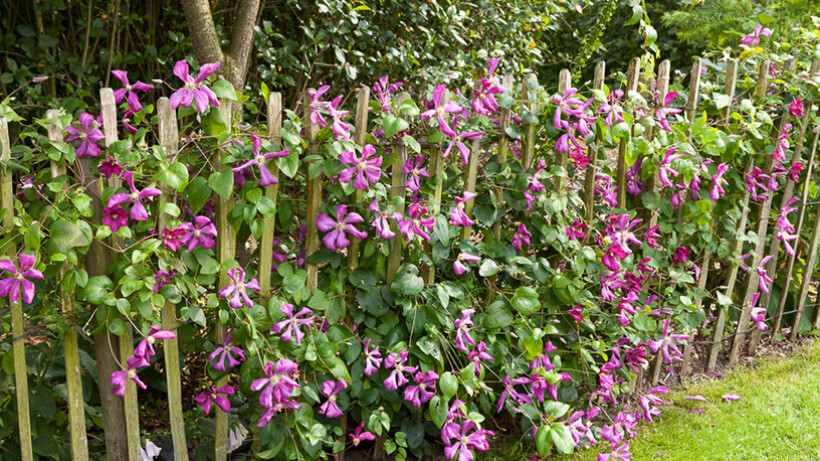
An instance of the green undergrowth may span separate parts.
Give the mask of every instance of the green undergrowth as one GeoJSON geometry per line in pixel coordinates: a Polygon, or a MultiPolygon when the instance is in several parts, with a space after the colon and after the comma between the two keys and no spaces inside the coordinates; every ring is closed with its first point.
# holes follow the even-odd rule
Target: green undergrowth
{"type": "MultiPolygon", "coordinates": [[[[753,368],[742,368],[728,374],[722,379],[695,382],[668,395],[666,400],[673,402],[653,424],[644,425],[630,445],[633,456],[632,461],[657,460],[680,461],[705,460],[756,460],[820,460],[820,342],[814,342],[786,358],[768,357],[759,359],[753,368]],[[743,397],[740,401],[726,402],[721,397],[729,392],[743,397]],[[683,397],[701,394],[708,399],[708,403],[687,400],[683,397]],[[704,414],[688,414],[691,409],[704,409],[704,414]]],[[[570,456],[559,458],[563,461],[581,461],[594,460],[599,449],[606,449],[602,441],[599,446],[570,456]]]]}

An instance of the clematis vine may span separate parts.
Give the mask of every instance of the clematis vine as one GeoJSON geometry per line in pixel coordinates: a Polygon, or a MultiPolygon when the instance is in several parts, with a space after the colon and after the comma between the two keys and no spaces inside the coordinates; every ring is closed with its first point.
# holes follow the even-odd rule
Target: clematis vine
{"type": "Polygon", "coordinates": [[[251,134],[253,148],[254,158],[232,169],[235,174],[243,171],[251,166],[256,165],[260,172],[260,180],[259,185],[264,187],[269,186],[274,184],[278,184],[278,180],[274,177],[266,165],[267,161],[273,158],[280,158],[289,155],[289,151],[285,149],[279,152],[260,153],[260,149],[262,144],[261,139],[255,135],[251,134]]]}
{"type": "Polygon", "coordinates": [[[131,111],[136,113],[142,110],[142,106],[139,101],[136,91],[146,92],[154,88],[155,86],[138,81],[130,83],[127,77],[127,72],[122,70],[112,70],[111,73],[121,81],[123,85],[123,88],[114,91],[114,95],[116,103],[119,104],[125,99],[131,111]]]}
{"type": "Polygon", "coordinates": [[[348,214],[346,205],[338,205],[336,209],[336,220],[324,214],[318,216],[316,222],[318,230],[328,233],[323,238],[323,242],[326,247],[333,251],[347,247],[350,243],[346,234],[350,234],[357,239],[361,240],[367,237],[367,233],[357,229],[353,224],[363,222],[363,218],[358,213],[352,212],[348,214]]]}
{"type": "Polygon", "coordinates": [[[390,227],[390,218],[397,222],[401,221],[402,216],[400,213],[396,212],[391,213],[387,210],[382,211],[378,203],[377,199],[373,199],[367,209],[377,214],[371,225],[376,229],[376,234],[382,239],[390,239],[395,237],[395,233],[390,227]]]}
{"type": "Polygon", "coordinates": [[[65,142],[70,142],[80,140],[80,146],[76,148],[75,153],[78,158],[91,157],[96,157],[100,155],[101,151],[97,143],[104,139],[104,135],[97,127],[92,125],[95,121],[94,117],[90,114],[86,113],[82,113],[78,119],[81,126],[81,130],[71,126],[66,127],[66,131],[72,135],[65,138],[65,142]]]}
{"type": "Polygon", "coordinates": [[[754,31],[746,36],[740,40],[740,44],[745,45],[749,47],[753,47],[757,46],[760,42],[762,36],[766,37],[770,37],[772,31],[767,28],[763,28],[762,24],[758,24],[754,31]]]}
{"type": "Polygon", "coordinates": [[[459,104],[454,101],[447,101],[446,103],[442,101],[445,90],[447,85],[441,84],[434,88],[432,102],[433,108],[426,111],[421,114],[422,120],[429,120],[434,117],[437,118],[439,130],[446,135],[454,138],[457,134],[448,125],[444,118],[444,114],[456,114],[461,112],[463,108],[459,104]]]}
{"type": "Polygon", "coordinates": [[[243,350],[237,346],[230,346],[232,335],[229,331],[223,342],[223,345],[216,348],[208,357],[209,361],[214,362],[212,366],[214,369],[223,372],[241,364],[246,359],[243,350]],[[226,359],[227,361],[227,368],[226,365],[226,359]]]}
{"type": "Polygon", "coordinates": [[[251,385],[251,390],[256,391],[262,391],[260,395],[260,404],[264,407],[269,409],[273,408],[275,403],[282,403],[288,400],[295,388],[301,387],[295,379],[298,369],[297,364],[289,359],[279,359],[275,365],[272,361],[268,361],[264,367],[265,378],[255,379],[251,385]]]}
{"type": "Polygon", "coordinates": [[[430,238],[428,233],[433,227],[435,223],[435,217],[424,217],[427,213],[427,206],[414,203],[409,206],[408,217],[410,218],[399,222],[399,228],[402,233],[405,234],[406,242],[410,243],[414,234],[429,242],[430,238]]]}
{"type": "Polygon", "coordinates": [[[465,191],[462,196],[455,196],[456,205],[450,213],[450,221],[453,226],[459,226],[470,227],[475,223],[466,214],[464,210],[466,202],[476,197],[476,194],[471,192],[465,191]]]}
{"type": "Polygon", "coordinates": [[[347,184],[353,179],[353,184],[356,189],[361,190],[367,190],[370,184],[376,184],[379,180],[381,173],[382,157],[377,157],[374,145],[369,144],[363,147],[361,157],[358,159],[353,151],[345,151],[340,154],[339,159],[343,164],[351,164],[355,166],[342,170],[339,177],[340,182],[347,184]]]}
{"type": "Polygon", "coordinates": [[[373,91],[375,92],[377,101],[380,103],[382,112],[388,112],[391,107],[391,95],[400,89],[403,84],[400,82],[392,83],[388,84],[389,76],[385,75],[378,80],[373,86],[373,91]]]}
{"type": "Polygon", "coordinates": [[[204,114],[211,105],[215,107],[219,107],[219,102],[215,93],[207,86],[203,84],[204,80],[219,69],[220,65],[219,62],[204,64],[200,67],[198,76],[195,80],[189,73],[188,63],[184,60],[176,61],[173,73],[184,82],[183,87],[174,92],[170,98],[170,105],[172,109],[176,109],[180,106],[185,107],[189,107],[193,102],[199,114],[204,114]]]}
{"type": "Polygon", "coordinates": [[[412,192],[416,192],[420,190],[420,178],[428,178],[430,177],[425,166],[421,166],[426,156],[422,155],[419,155],[412,158],[408,159],[403,168],[404,174],[410,175],[407,179],[407,188],[412,192]]]}
{"type": "Polygon", "coordinates": [[[757,268],[757,272],[759,276],[759,285],[760,291],[765,293],[769,293],[769,285],[773,285],[773,281],[768,275],[765,267],[769,260],[771,260],[775,255],[768,255],[761,259],[759,266],[757,268]]]}
{"type": "Polygon", "coordinates": [[[323,85],[318,90],[308,89],[308,95],[310,100],[309,105],[309,117],[310,125],[317,125],[320,127],[328,126],[320,110],[327,107],[327,103],[320,100],[325,93],[330,89],[330,85],[323,85]]]}
{"type": "Polygon", "coordinates": [[[11,273],[12,277],[6,278],[0,280],[0,297],[9,297],[12,303],[17,303],[22,291],[22,300],[28,304],[33,301],[35,293],[35,288],[33,283],[30,279],[43,280],[43,274],[38,270],[33,268],[36,258],[36,256],[23,253],[19,255],[20,270],[10,259],[0,259],[0,269],[5,271],[11,273]]]}
{"type": "Polygon", "coordinates": [[[154,188],[145,188],[141,191],[136,189],[134,182],[133,172],[125,171],[122,174],[123,178],[130,188],[131,193],[118,193],[113,195],[107,202],[107,209],[127,202],[131,202],[130,217],[136,221],[146,221],[149,217],[146,209],[141,200],[152,198],[161,195],[161,190],[154,188]]]}
{"type": "Polygon", "coordinates": [[[371,433],[366,431],[362,432],[364,425],[363,420],[357,427],[353,433],[348,435],[351,439],[353,446],[357,446],[363,441],[367,440],[371,441],[375,440],[375,436],[371,433]]]}
{"type": "Polygon", "coordinates": [[[726,163],[722,163],[717,166],[716,174],[712,176],[713,186],[710,192],[710,198],[715,201],[725,194],[725,191],[722,186],[726,184],[726,180],[722,177],[728,170],[728,166],[726,163]]]}
{"type": "Polygon", "coordinates": [[[230,402],[226,396],[234,394],[234,388],[228,384],[218,389],[211,386],[210,385],[208,390],[202,392],[195,397],[195,401],[201,406],[206,416],[209,414],[212,403],[215,403],[224,413],[229,413],[231,408],[230,402]]]}
{"type": "MultiPolygon", "coordinates": [[[[472,132],[463,131],[453,135],[453,139],[449,142],[445,150],[442,155],[442,160],[448,157],[453,147],[456,147],[461,154],[463,163],[465,166],[467,164],[471,153],[468,147],[463,142],[464,139],[471,140],[476,140],[482,138],[485,132],[472,132]]],[[[455,133],[458,120],[456,117],[453,121],[451,130],[455,133]]]]}
{"type": "Polygon", "coordinates": [[[669,179],[670,174],[676,177],[679,175],[678,171],[674,169],[670,164],[674,161],[686,157],[689,153],[674,153],[677,151],[677,147],[673,147],[666,151],[666,152],[660,163],[658,173],[659,171],[659,179],[660,183],[666,186],[673,187],[673,185],[669,179]]]}
{"type": "Polygon", "coordinates": [[[791,115],[798,118],[803,116],[803,100],[793,97],[792,102],[788,106],[788,110],[791,115]]]}
{"type": "Polygon", "coordinates": [[[351,384],[340,378],[336,380],[327,380],[322,383],[322,393],[327,397],[327,401],[323,403],[318,411],[319,414],[323,414],[328,418],[336,418],[344,414],[336,402],[337,398],[337,394],[347,387],[351,384]]]}
{"type": "Polygon", "coordinates": [[[154,274],[155,282],[153,288],[153,294],[158,294],[159,290],[164,286],[173,281],[176,275],[176,271],[171,271],[159,270],[154,274]]]}
{"type": "Polygon", "coordinates": [[[342,99],[342,95],[338,95],[327,107],[331,120],[331,130],[334,134],[334,138],[338,141],[350,141],[350,134],[351,126],[343,121],[341,121],[349,115],[349,111],[345,110],[339,110],[338,107],[342,99]]]}
{"type": "Polygon", "coordinates": [[[155,353],[153,346],[157,339],[173,339],[176,337],[174,333],[168,330],[162,329],[156,326],[152,326],[148,335],[138,343],[137,347],[134,350],[134,355],[138,357],[143,358],[146,362],[150,362],[150,359],[155,353]]]}
{"type": "Polygon", "coordinates": [[[530,239],[532,235],[528,230],[526,226],[522,222],[518,227],[512,239],[511,245],[515,248],[522,252],[523,245],[530,246],[530,239]]]}
{"type": "Polygon", "coordinates": [[[480,376],[481,366],[481,360],[494,361],[493,357],[489,355],[486,351],[488,346],[482,341],[477,344],[475,349],[472,350],[468,355],[468,360],[473,363],[476,376],[480,376]]]}
{"type": "Polygon", "coordinates": [[[488,60],[488,77],[482,79],[479,86],[474,93],[474,98],[472,102],[472,106],[476,114],[483,115],[487,115],[498,110],[499,106],[493,95],[506,92],[504,88],[494,74],[500,60],[500,58],[492,58],[488,60]]]}
{"type": "Polygon", "coordinates": [[[245,272],[241,267],[228,270],[227,274],[233,283],[223,288],[219,291],[219,296],[225,298],[229,298],[229,306],[233,308],[240,308],[243,304],[249,308],[253,308],[253,302],[248,295],[247,290],[251,290],[260,291],[261,289],[257,280],[253,277],[247,284],[245,281],[245,272]]]}
{"type": "Polygon", "coordinates": [[[285,315],[285,319],[274,324],[269,333],[281,333],[281,340],[287,342],[293,341],[297,346],[305,335],[300,329],[300,325],[310,328],[313,324],[315,316],[311,315],[313,311],[307,308],[303,308],[296,314],[293,313],[294,307],[292,304],[285,304],[280,307],[280,311],[285,315]]]}
{"type": "Polygon", "coordinates": [[[765,316],[767,312],[766,308],[762,307],[755,307],[757,303],[760,296],[760,292],[756,292],[753,296],[751,300],[751,305],[752,307],[750,317],[755,324],[759,331],[763,331],[769,327],[765,323],[765,316]]]}
{"type": "Polygon", "coordinates": [[[675,358],[681,358],[682,354],[673,341],[677,341],[689,339],[690,336],[673,334],[671,336],[668,331],[671,322],[668,320],[662,320],[663,330],[663,337],[657,340],[649,340],[648,345],[652,353],[656,353],[660,350],[664,361],[671,363],[673,359],[670,354],[670,350],[675,354],[675,358]]]}
{"type": "Polygon", "coordinates": [[[467,349],[465,343],[475,346],[475,342],[472,338],[467,330],[468,326],[473,328],[474,324],[471,319],[471,315],[475,313],[475,309],[465,309],[461,311],[462,317],[454,321],[453,327],[456,331],[455,345],[457,349],[467,352],[467,349]]]}
{"type": "Polygon", "coordinates": [[[212,237],[217,237],[217,231],[215,226],[207,216],[195,216],[193,223],[181,223],[178,228],[185,232],[181,240],[183,245],[187,245],[187,251],[192,252],[198,245],[205,249],[209,249],[215,247],[215,242],[212,237]]]}

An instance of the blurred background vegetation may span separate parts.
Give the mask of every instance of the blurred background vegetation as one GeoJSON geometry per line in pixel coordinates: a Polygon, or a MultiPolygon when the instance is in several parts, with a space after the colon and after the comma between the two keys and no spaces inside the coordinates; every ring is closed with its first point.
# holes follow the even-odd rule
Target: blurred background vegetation
{"type": "MultiPolygon", "coordinates": [[[[551,85],[561,67],[572,68],[577,83],[589,80],[595,61],[606,60],[609,71],[625,71],[629,58],[645,55],[671,60],[673,69],[687,70],[693,56],[738,45],[737,41],[762,21],[775,32],[805,25],[810,15],[820,15],[820,2],[810,0],[319,0],[256,0],[258,7],[244,93],[256,94],[263,82],[273,91],[282,91],[291,106],[309,85],[331,84],[336,91],[347,93],[362,84],[371,84],[383,74],[411,85],[420,81],[470,81],[484,71],[487,57],[502,57],[500,72],[520,74],[536,71],[544,84],[551,85]]],[[[232,30],[239,19],[239,0],[2,0],[0,19],[3,58],[0,62],[0,96],[23,117],[39,115],[48,107],[65,107],[70,113],[95,103],[100,86],[119,86],[109,72],[113,69],[126,69],[132,78],[147,82],[158,79],[177,85],[171,71],[175,60],[196,56],[183,4],[204,2],[210,9],[222,49],[228,50],[232,30]],[[45,83],[25,86],[35,76],[50,76],[45,83]]],[[[245,115],[253,118],[259,98],[249,99],[245,115]]],[[[170,87],[158,85],[160,94],[169,95],[170,87]]]]}

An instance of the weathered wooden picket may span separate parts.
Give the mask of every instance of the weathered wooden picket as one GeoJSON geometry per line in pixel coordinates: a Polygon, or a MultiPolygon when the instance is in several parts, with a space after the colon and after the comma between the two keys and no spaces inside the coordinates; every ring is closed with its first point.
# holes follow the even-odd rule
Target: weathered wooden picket
{"type": "MultiPolygon", "coordinates": [[[[134,339],[129,321],[125,334],[116,339],[106,331],[95,336],[97,358],[115,356],[100,361],[99,372],[109,460],[140,459],[140,437],[137,389],[129,379],[123,400],[111,395],[108,376],[133,353],[134,339]],[[125,427],[112,427],[114,421],[125,421],[125,427]]],[[[706,342],[706,372],[713,371],[725,342],[732,341],[727,360],[734,363],[741,355],[750,321],[752,295],[757,291],[758,273],[750,269],[739,305],[711,302],[709,310],[716,314],[711,340],[706,342]],[[723,335],[732,308],[740,311],[735,333],[727,337],[723,335]]],[[[73,294],[61,290],[62,308],[71,323],[63,338],[72,452],[74,461],[89,459],[78,347],[78,326],[72,323],[77,311],[73,294]]],[[[24,311],[21,303],[10,304],[21,459],[33,460],[29,414],[27,370],[24,349],[24,311]]],[[[773,193],[758,206],[750,223],[750,198],[745,194],[732,254],[743,253],[746,232],[754,231],[758,237],[754,244],[749,267],[757,267],[769,240],[768,254],[778,255],[780,243],[769,230],[773,193]]],[[[182,410],[180,355],[177,339],[165,339],[164,344],[170,426],[177,460],[189,459],[182,410]]],[[[804,146],[808,145],[807,172],[801,190],[797,228],[798,236],[809,207],[808,193],[820,132],[810,128],[810,111],[818,105],[808,100],[791,162],[801,162],[804,146]]],[[[796,339],[804,312],[820,239],[820,205],[815,212],[810,241],[793,243],[808,247],[790,340],[796,339]]],[[[701,273],[698,285],[702,290],[718,274],[727,274],[725,282],[717,287],[730,299],[739,280],[739,263],[735,261],[721,267],[709,251],[697,256],[701,273]]],[[[181,153],[177,116],[166,97],[157,102],[159,144],[169,158],[181,153]]],[[[236,251],[235,236],[227,218],[233,203],[219,196],[216,203],[217,259],[222,264],[234,258],[236,251]]],[[[307,176],[306,252],[308,256],[320,249],[316,222],[322,197],[322,178],[307,176]]],[[[263,297],[270,293],[275,214],[265,217],[257,271],[263,297]]],[[[584,189],[585,221],[592,222],[596,180],[606,150],[597,146],[580,184],[584,189]]],[[[3,232],[14,232],[14,195],[11,169],[0,170],[3,232]]],[[[519,96],[524,110],[535,114],[537,75],[527,75],[516,89],[512,76],[503,77],[503,87],[519,96]]],[[[272,143],[281,144],[283,109],[281,94],[271,92],[267,102],[267,136],[272,143]]],[[[106,147],[117,141],[117,118],[112,89],[104,88],[100,92],[106,147]]],[[[663,110],[671,72],[668,60],[660,63],[656,80],[648,78],[646,95],[656,100],[654,110],[663,110]]],[[[98,224],[101,214],[102,182],[92,176],[86,159],[79,159],[78,181],[92,198],[98,224]]],[[[696,123],[702,62],[696,59],[691,69],[684,123],[696,123]]],[[[628,141],[622,139],[614,167],[618,202],[626,205],[628,141]]],[[[104,275],[114,252],[95,242],[84,261],[89,275],[104,275]]],[[[739,64],[736,59],[727,60],[724,94],[731,98],[718,123],[728,123],[735,103],[739,64]]],[[[358,90],[354,141],[363,146],[368,128],[369,89],[358,90]]],[[[408,157],[408,147],[399,143],[392,172],[392,197],[404,197],[406,180],[402,167],[408,157]]],[[[486,147],[474,140],[465,173],[464,192],[474,192],[481,173],[478,153],[486,147]]],[[[216,460],[227,459],[229,415],[216,407],[216,460]]],[[[521,163],[529,169],[535,159],[538,126],[525,122],[521,163]]],[[[631,61],[626,75],[625,98],[635,98],[641,86],[641,61],[637,57],[631,61]]],[[[509,154],[509,140],[505,134],[512,115],[508,109],[501,109],[497,151],[498,161],[503,164],[509,154]]],[[[750,101],[758,105],[768,89],[769,62],[762,63],[750,101]]],[[[396,245],[389,254],[386,271],[388,283],[394,279],[401,262],[401,245],[396,245]]],[[[168,301],[161,310],[163,327],[172,330],[179,325],[176,306],[168,301]]],[[[442,144],[431,146],[430,175],[441,175],[444,164],[441,158],[442,144]]],[[[0,140],[4,162],[11,154],[7,119],[0,117],[0,140]]],[[[662,376],[662,360],[657,356],[643,379],[654,386],[662,376]]],[[[304,155],[317,154],[317,126],[306,124],[306,140],[311,143],[304,155]]],[[[597,64],[591,89],[602,90],[605,82],[605,62],[597,64]]],[[[307,259],[307,289],[317,289],[318,267],[307,259]]],[[[781,296],[771,333],[776,334],[783,323],[786,294],[781,296]]],[[[785,107],[777,118],[771,136],[775,143],[788,117],[785,107]]],[[[686,345],[681,371],[691,368],[695,340],[686,345]]],[[[358,266],[358,240],[353,240],[348,256],[348,265],[352,270],[358,266]]],[[[558,81],[559,95],[571,86],[570,72],[562,69],[558,81]]],[[[231,130],[232,102],[223,99],[219,109],[231,130]]],[[[649,226],[657,223],[658,211],[637,207],[649,226]]],[[[759,331],[752,331],[747,353],[755,355],[761,336],[759,331]]],[[[798,185],[788,178],[780,206],[784,206],[798,185]]],[[[438,181],[431,209],[436,214],[441,205],[442,183],[438,181]]],[[[264,194],[273,204],[278,201],[279,185],[266,186],[264,194]]],[[[48,127],[49,141],[60,142],[64,137],[56,125],[48,127]]],[[[435,284],[435,268],[424,266],[424,283],[435,284]]],[[[54,178],[67,175],[65,166],[51,162],[51,171],[54,178]]],[[[160,203],[173,203],[176,199],[173,189],[164,189],[160,203]]],[[[785,279],[792,277],[797,256],[789,256],[785,279]]],[[[227,334],[226,327],[219,322],[215,338],[220,344],[227,334]]],[[[212,163],[219,170],[228,168],[218,151],[212,163]]],[[[221,271],[217,289],[230,284],[225,271],[221,271]]],[[[658,191],[657,178],[649,178],[647,189],[658,191]]],[[[812,326],[820,328],[820,309],[815,310],[812,326]]],[[[567,178],[555,178],[560,190],[570,184],[567,178]]],[[[809,70],[814,75],[820,67],[820,60],[814,59],[809,70]]],[[[465,212],[472,217],[474,199],[466,203],[465,212]]],[[[11,243],[4,252],[15,258],[17,250],[11,243]]],[[[770,160],[761,166],[768,175],[774,166],[770,160]]],[[[796,68],[793,59],[784,65],[786,73],[796,68]]],[[[307,119],[309,99],[306,95],[302,108],[307,119]]],[[[773,274],[778,260],[773,258],[767,269],[773,274]]],[[[46,118],[57,119],[59,111],[49,110],[46,118]]],[[[496,223],[492,233],[498,238],[502,224],[496,223]]],[[[161,214],[160,228],[167,226],[167,215],[161,214]]],[[[643,135],[650,139],[658,133],[652,128],[643,135]]],[[[398,103],[410,97],[404,92],[395,98],[398,103]]],[[[755,165],[750,159],[744,167],[747,174],[755,165]]],[[[761,306],[768,306],[770,294],[761,298],[761,306]]],[[[464,227],[462,238],[470,238],[471,229],[464,227]]],[[[558,157],[558,164],[566,166],[566,154],[558,157]]],[[[495,192],[498,203],[503,204],[501,190],[495,192]]],[[[432,258],[431,245],[425,245],[424,251],[432,258]]],[[[271,161],[271,173],[278,177],[278,171],[271,161]]],[[[221,378],[216,387],[225,386],[227,378],[221,378]]],[[[355,202],[361,203],[361,194],[357,191],[355,202]]],[[[72,268],[65,262],[62,274],[72,268]]],[[[450,97],[445,91],[444,102],[450,97]]]]}

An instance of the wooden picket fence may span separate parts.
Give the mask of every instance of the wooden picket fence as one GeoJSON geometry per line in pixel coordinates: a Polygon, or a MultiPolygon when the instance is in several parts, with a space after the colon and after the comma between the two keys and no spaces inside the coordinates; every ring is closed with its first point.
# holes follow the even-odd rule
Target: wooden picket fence
{"type": "MultiPolygon", "coordinates": [[[[710,309],[716,313],[712,337],[705,343],[708,356],[704,372],[714,371],[720,351],[731,341],[727,360],[732,364],[740,358],[748,334],[748,355],[755,355],[762,334],[757,330],[748,333],[752,296],[758,289],[758,272],[750,270],[740,291],[740,304],[724,306],[712,302],[710,309]],[[731,309],[738,309],[739,317],[735,334],[723,336],[731,309]]],[[[63,335],[72,457],[75,461],[89,458],[76,325],[63,335]]],[[[23,305],[10,304],[21,454],[23,461],[33,460],[29,410],[23,305]]],[[[179,344],[176,339],[164,340],[169,416],[176,460],[189,459],[182,410],[179,344]]],[[[139,409],[135,384],[129,380],[118,411],[125,415],[124,441],[106,432],[109,460],[140,460],[139,409]]],[[[738,237],[754,230],[758,236],[749,268],[758,266],[769,236],[772,240],[766,253],[777,255],[780,242],[769,229],[773,193],[758,206],[752,207],[747,193],[738,225],[738,237]]],[[[808,129],[813,101],[807,100],[792,162],[800,162],[804,145],[808,143],[807,173],[801,187],[797,234],[807,222],[809,184],[820,131],[808,129]]],[[[808,249],[790,339],[796,339],[806,304],[820,238],[820,205],[815,212],[808,249]]],[[[658,93],[661,102],[669,89],[670,61],[661,61],[655,77],[643,78],[640,59],[636,58],[629,63],[625,92],[628,99],[638,93],[641,81],[658,93]]],[[[176,115],[165,96],[157,102],[159,144],[167,156],[174,157],[181,153],[176,115]]],[[[307,181],[306,256],[320,249],[316,221],[322,199],[322,176],[307,181]]],[[[237,241],[227,218],[232,202],[217,196],[217,259],[221,264],[234,258],[237,241]]],[[[739,263],[735,262],[728,267],[718,267],[709,252],[698,255],[701,271],[699,286],[703,290],[712,279],[726,273],[726,281],[719,285],[727,298],[736,293],[739,263]]],[[[269,296],[275,216],[266,216],[260,245],[258,274],[263,296],[269,296]]],[[[112,90],[104,87],[100,93],[106,147],[117,141],[117,116],[112,90]]],[[[271,142],[281,143],[283,111],[281,94],[271,92],[267,102],[267,135],[271,142]]],[[[7,210],[2,222],[4,232],[15,233],[13,222],[13,183],[10,169],[0,171],[2,208],[7,210]]],[[[95,242],[84,260],[89,275],[104,275],[114,255],[111,250],[95,242]]],[[[92,179],[87,158],[76,161],[83,173],[85,191],[93,198],[96,225],[101,218],[103,181],[92,179]]],[[[695,123],[703,62],[696,60],[692,66],[685,116],[688,123],[695,123]]],[[[363,88],[358,90],[354,142],[364,146],[368,119],[369,89],[363,88]]],[[[592,222],[595,180],[601,159],[593,154],[583,181],[586,222],[592,222]]],[[[538,78],[528,74],[516,89],[512,75],[503,77],[503,87],[517,94],[526,111],[535,112],[536,101],[527,83],[538,78]]],[[[229,415],[216,407],[216,460],[227,460],[229,415]]],[[[619,204],[626,205],[627,140],[619,144],[615,180],[619,204]]],[[[726,70],[724,93],[732,99],[718,123],[727,123],[735,101],[739,62],[730,58],[726,70]]],[[[479,172],[479,150],[487,149],[474,140],[469,162],[465,170],[464,191],[474,192],[479,172]]],[[[504,135],[512,117],[509,109],[500,109],[500,134],[497,143],[498,161],[503,164],[509,156],[509,139],[504,135]]],[[[525,124],[521,164],[529,169],[535,158],[536,126],[525,124]]],[[[659,354],[632,387],[640,390],[641,384],[656,385],[664,368],[659,354]]],[[[761,64],[751,100],[758,104],[768,89],[769,62],[761,64]]],[[[134,341],[130,325],[125,334],[116,338],[121,363],[133,354],[134,341]]],[[[173,330],[179,324],[175,305],[167,301],[161,312],[163,328],[173,330]]],[[[392,197],[404,197],[406,178],[401,167],[392,169],[392,197]]],[[[393,281],[401,262],[401,247],[396,244],[388,257],[387,282],[393,281]]],[[[3,161],[10,159],[8,120],[0,116],[0,139],[3,161]]],[[[430,175],[440,175],[444,168],[439,145],[430,147],[430,175]]],[[[317,127],[306,124],[307,155],[318,154],[317,127]]],[[[782,327],[787,293],[782,294],[770,333],[776,334],[782,327]]],[[[602,90],[606,75],[605,62],[597,63],[591,89],[602,90]]],[[[62,309],[69,318],[77,309],[73,293],[62,291],[62,309]]],[[[685,373],[691,366],[696,341],[688,342],[679,371],[685,373]]],[[[101,398],[112,398],[106,374],[114,370],[100,366],[101,398]]],[[[317,289],[318,266],[307,261],[307,288],[317,289]]],[[[352,270],[358,266],[358,240],[352,240],[347,263],[352,270]]],[[[771,140],[775,144],[788,115],[785,108],[776,120],[771,140]]],[[[558,94],[572,86],[570,72],[564,69],[559,73],[558,94]]],[[[798,184],[787,178],[780,206],[790,200],[798,184]]],[[[408,157],[408,146],[396,146],[396,165],[403,165],[408,157]]],[[[441,205],[442,183],[437,184],[431,209],[437,214],[441,205]]],[[[232,102],[223,99],[219,109],[225,120],[231,121],[232,102]]],[[[58,143],[64,135],[55,125],[48,126],[48,139],[58,143]]],[[[264,195],[276,204],[280,185],[266,186],[264,195]]],[[[642,208],[639,212],[652,227],[657,221],[658,214],[642,208]]],[[[426,266],[422,273],[427,284],[435,283],[435,268],[426,266]]],[[[51,162],[52,177],[66,175],[65,165],[51,162]]],[[[176,201],[174,190],[166,188],[161,197],[162,204],[176,201]]],[[[795,267],[795,256],[789,256],[785,278],[790,281],[795,267]]],[[[226,326],[217,321],[217,342],[221,343],[227,333],[226,326]]],[[[218,149],[212,164],[219,169],[226,169],[218,149]]],[[[219,276],[218,290],[229,283],[225,270],[219,276]]],[[[737,254],[743,251],[744,241],[737,237],[733,249],[737,254]]],[[[658,191],[657,178],[649,179],[646,190],[658,191]]],[[[820,309],[815,309],[812,325],[820,328],[820,309]]],[[[766,174],[772,173],[773,163],[769,160],[762,166],[766,174]]],[[[16,259],[17,250],[12,243],[5,252],[16,259]]],[[[657,134],[657,129],[649,129],[642,135],[650,139],[657,134]]],[[[161,214],[160,229],[168,225],[168,215],[161,214]]],[[[816,75],[820,61],[812,61],[810,72],[816,75]]],[[[768,273],[774,273],[777,256],[769,262],[768,273]]],[[[470,200],[464,212],[472,216],[474,203],[470,200]]],[[[59,111],[49,110],[47,119],[59,117],[59,111]]],[[[568,182],[558,177],[558,185],[565,191],[568,182]]],[[[566,155],[559,155],[558,164],[567,166],[566,155]]],[[[760,306],[768,306],[769,294],[763,295],[760,306]]],[[[410,97],[403,92],[395,97],[399,102],[410,97]]],[[[468,239],[472,230],[464,227],[462,237],[468,239]]],[[[751,160],[744,166],[747,173],[755,166],[751,160]]],[[[227,378],[221,378],[216,387],[227,385],[227,378]]],[[[62,268],[63,274],[72,268],[67,261],[62,268]]],[[[787,62],[786,70],[794,69],[794,60],[787,62]]],[[[504,202],[500,190],[495,192],[500,204],[504,202]]],[[[491,231],[500,236],[500,222],[491,231]]],[[[105,422],[117,420],[104,412],[105,422]]],[[[279,176],[276,167],[271,164],[272,175],[279,176]]],[[[362,200],[356,191],[355,204],[362,200]]],[[[107,185],[118,186],[116,178],[107,185]]]]}

